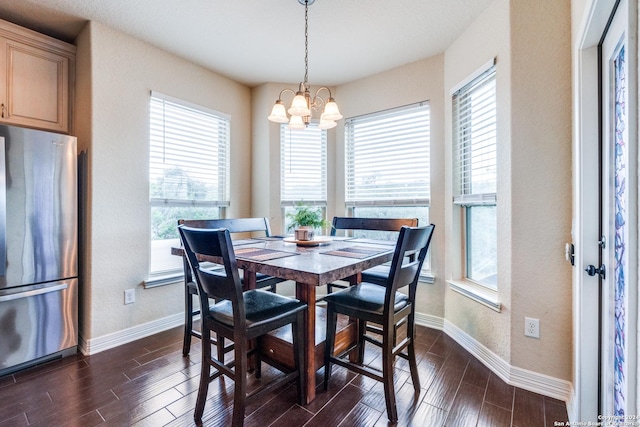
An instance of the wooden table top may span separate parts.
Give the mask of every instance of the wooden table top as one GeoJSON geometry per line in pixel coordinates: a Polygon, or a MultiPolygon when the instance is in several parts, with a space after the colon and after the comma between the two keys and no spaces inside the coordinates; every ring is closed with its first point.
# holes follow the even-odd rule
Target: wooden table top
{"type": "MultiPolygon", "coordinates": [[[[393,242],[374,241],[363,239],[347,239],[339,237],[331,237],[329,242],[314,246],[303,246],[280,239],[270,238],[263,240],[259,238],[253,239],[244,239],[234,244],[238,266],[248,271],[261,273],[315,286],[320,286],[358,273],[364,270],[392,260],[394,248],[393,242]],[[265,249],[270,251],[287,252],[295,255],[272,259],[263,260],[251,258],[248,248],[265,249]],[[359,251],[363,252],[363,258],[356,258],[359,251]],[[337,251],[344,256],[328,254],[337,251]],[[241,252],[247,252],[247,257],[242,256],[241,252]]],[[[183,255],[182,247],[172,247],[172,255],[183,255]]],[[[323,236],[323,240],[328,238],[323,236]]]]}

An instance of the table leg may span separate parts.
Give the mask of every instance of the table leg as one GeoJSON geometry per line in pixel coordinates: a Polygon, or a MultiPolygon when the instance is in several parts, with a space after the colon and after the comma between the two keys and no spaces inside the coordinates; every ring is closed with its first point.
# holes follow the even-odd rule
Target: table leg
{"type": "Polygon", "coordinates": [[[308,404],[315,399],[316,391],[315,372],[316,374],[315,357],[315,332],[316,310],[316,287],[314,286],[298,282],[296,282],[296,298],[307,303],[308,307],[305,318],[304,332],[305,338],[303,345],[304,353],[304,358],[306,377],[306,403],[308,404]]]}
{"type": "MultiPolygon", "coordinates": [[[[256,285],[257,281],[256,276],[256,272],[250,271],[246,269],[243,269],[243,291],[249,290],[256,289],[256,285]]],[[[254,372],[256,367],[256,359],[255,355],[249,356],[247,368],[249,372],[254,372]]],[[[249,349],[253,349],[256,345],[255,340],[251,340],[248,345],[249,349]]]]}
{"type": "Polygon", "coordinates": [[[256,289],[257,280],[256,276],[256,272],[250,271],[246,269],[243,269],[243,290],[247,290],[256,289]]]}
{"type": "MultiPolygon", "coordinates": [[[[361,274],[359,271],[356,275],[350,276],[346,279],[352,287],[358,284],[362,281],[361,274]]],[[[358,349],[354,348],[349,354],[349,361],[353,363],[359,363],[359,358],[358,349]]],[[[359,326],[356,318],[349,317],[349,323],[355,323],[356,329],[356,337],[359,332],[359,326]]]]}

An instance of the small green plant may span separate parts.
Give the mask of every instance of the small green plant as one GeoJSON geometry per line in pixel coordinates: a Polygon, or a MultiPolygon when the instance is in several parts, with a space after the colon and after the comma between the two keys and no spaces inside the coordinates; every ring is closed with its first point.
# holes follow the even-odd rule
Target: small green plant
{"type": "Polygon", "coordinates": [[[286,215],[290,222],[288,228],[289,230],[305,226],[311,227],[315,229],[325,227],[326,221],[324,220],[322,211],[320,208],[316,208],[305,206],[301,203],[297,203],[294,212],[290,212],[286,215]]]}

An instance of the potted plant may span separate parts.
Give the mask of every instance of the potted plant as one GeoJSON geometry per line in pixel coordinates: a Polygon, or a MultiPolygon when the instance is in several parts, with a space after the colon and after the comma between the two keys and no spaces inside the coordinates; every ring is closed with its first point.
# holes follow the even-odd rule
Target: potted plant
{"type": "Polygon", "coordinates": [[[313,240],[314,232],[315,229],[325,227],[326,223],[323,217],[322,211],[320,208],[316,208],[305,206],[301,203],[297,203],[295,207],[295,211],[287,213],[287,217],[290,221],[288,229],[294,229],[295,238],[302,241],[313,240]]]}

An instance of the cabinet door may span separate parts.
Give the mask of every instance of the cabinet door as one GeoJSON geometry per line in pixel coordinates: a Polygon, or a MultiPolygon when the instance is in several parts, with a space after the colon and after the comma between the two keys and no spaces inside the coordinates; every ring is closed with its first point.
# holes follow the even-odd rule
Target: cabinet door
{"type": "Polygon", "coordinates": [[[0,101],[0,121],[7,123],[52,130],[59,132],[68,132],[69,96],[69,71],[70,59],[57,53],[37,48],[12,40],[7,39],[4,43],[6,64],[4,68],[6,75],[4,97],[0,101]]]}

